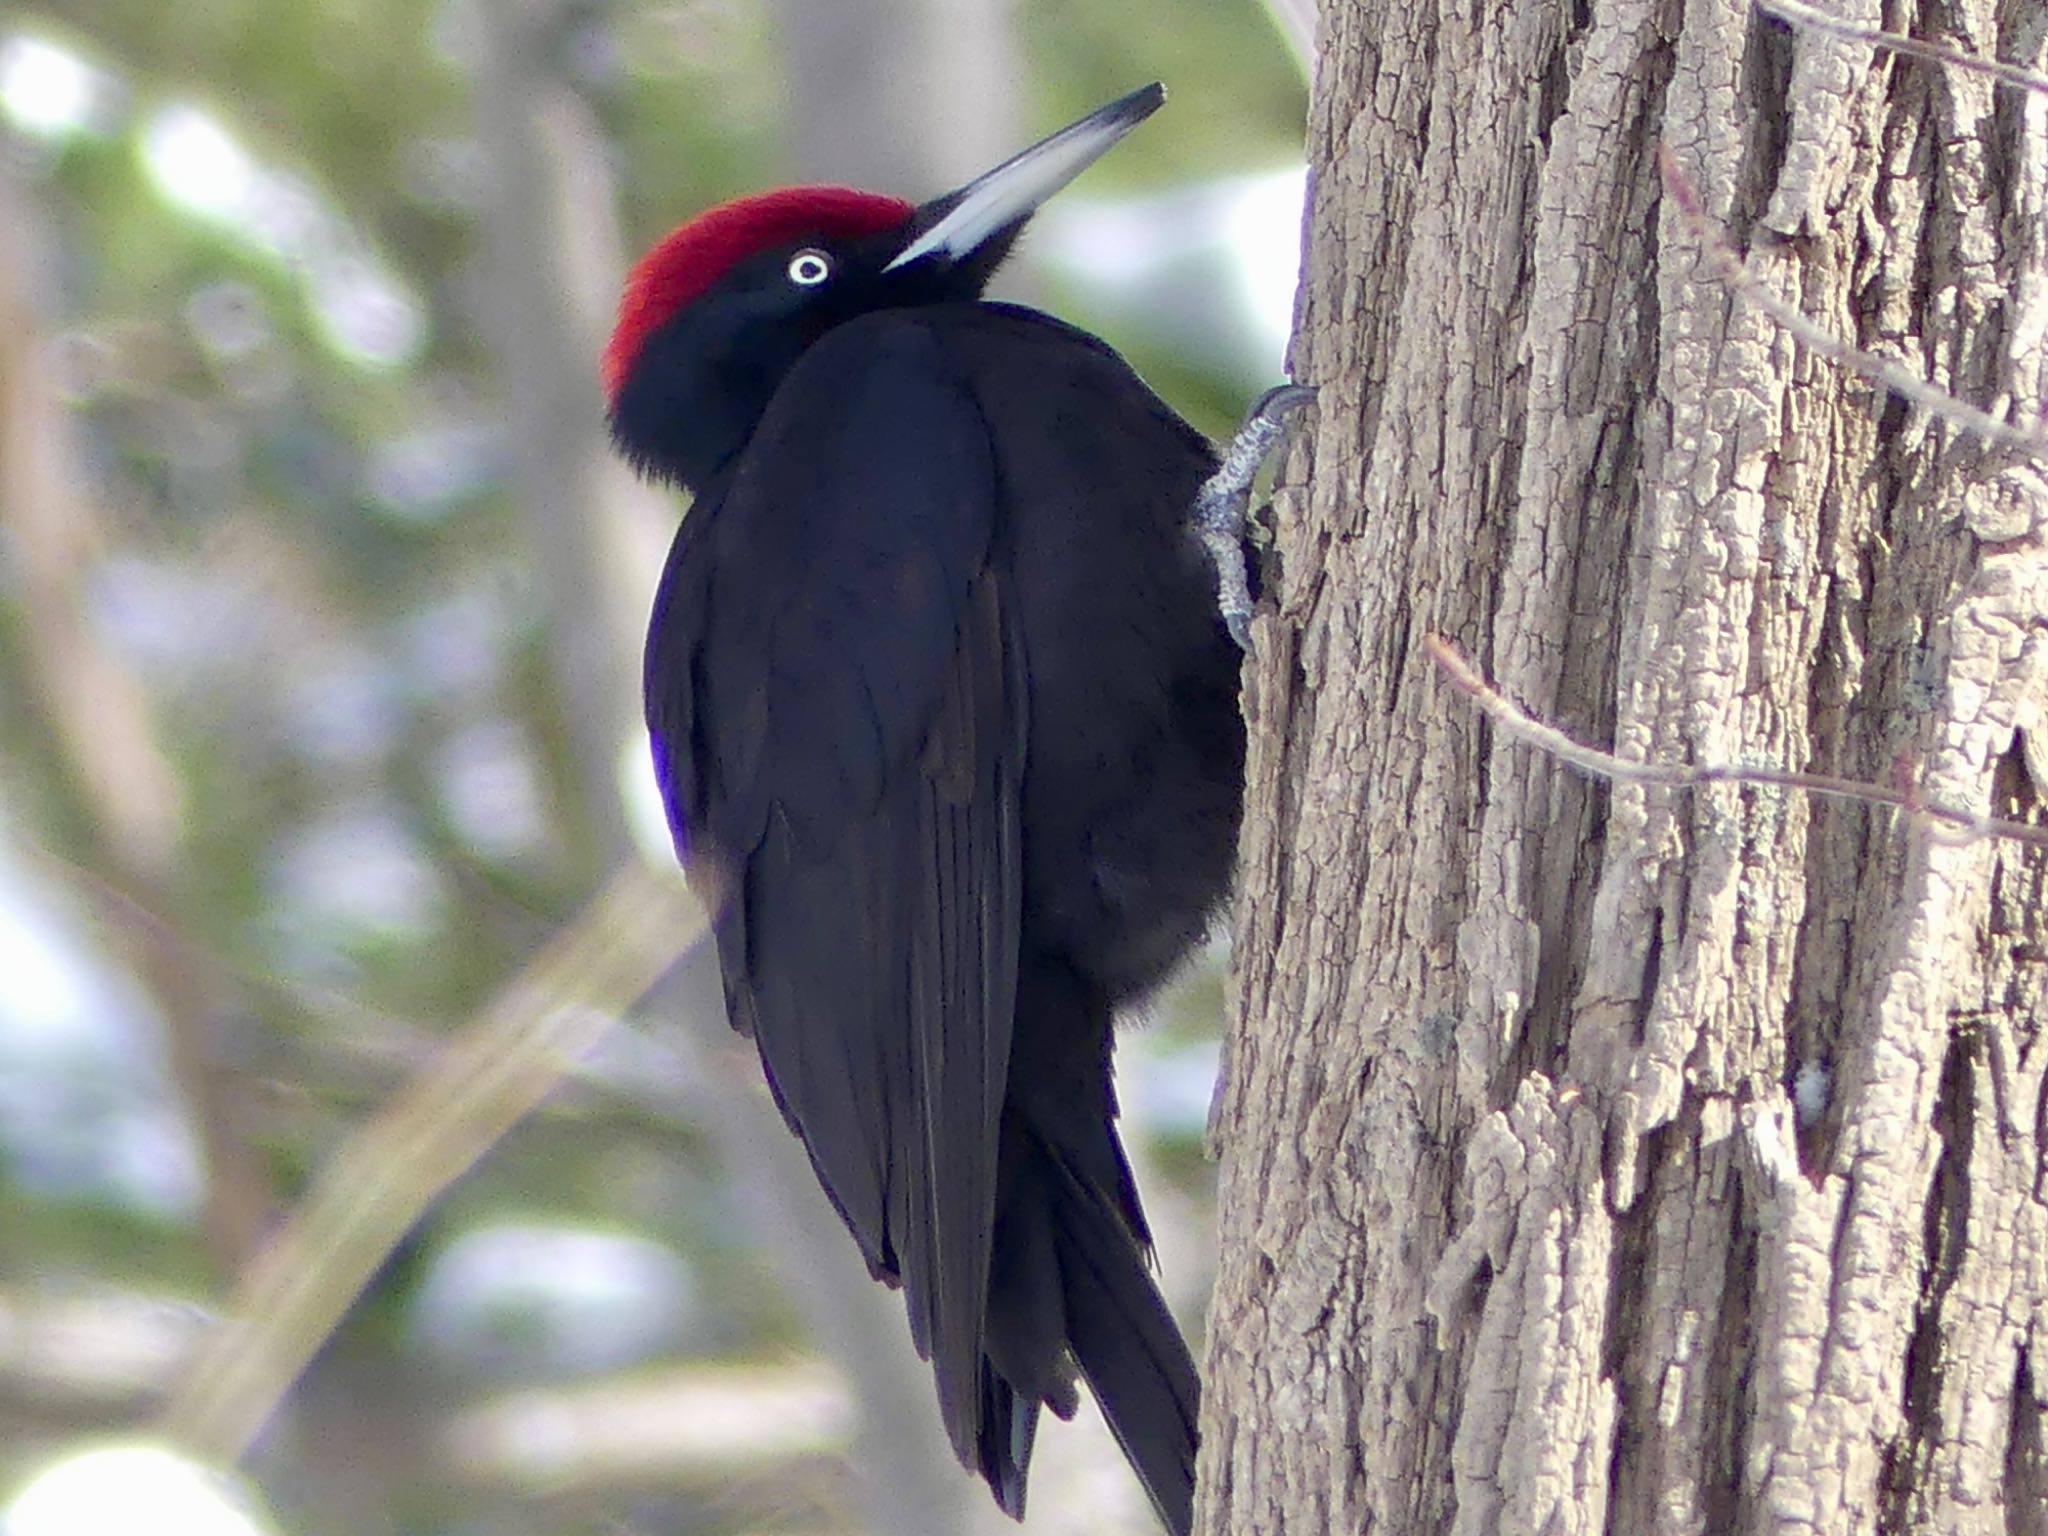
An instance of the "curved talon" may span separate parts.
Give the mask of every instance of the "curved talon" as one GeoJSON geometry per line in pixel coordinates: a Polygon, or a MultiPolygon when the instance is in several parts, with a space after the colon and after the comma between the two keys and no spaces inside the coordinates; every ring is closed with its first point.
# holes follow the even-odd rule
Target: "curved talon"
{"type": "Polygon", "coordinates": [[[1197,494],[1193,519],[1195,532],[1209,557],[1215,573],[1218,610],[1233,641],[1247,654],[1253,651],[1249,626],[1253,608],[1244,543],[1250,493],[1262,464],[1283,434],[1289,417],[1316,399],[1314,386],[1287,384],[1270,389],[1255,402],[1242,426],[1221,455],[1219,466],[1197,494]]]}
{"type": "Polygon", "coordinates": [[[1317,397],[1316,386],[1288,383],[1270,389],[1258,399],[1248,413],[1247,424],[1254,420],[1267,420],[1280,422],[1314,402],[1317,397]]]}

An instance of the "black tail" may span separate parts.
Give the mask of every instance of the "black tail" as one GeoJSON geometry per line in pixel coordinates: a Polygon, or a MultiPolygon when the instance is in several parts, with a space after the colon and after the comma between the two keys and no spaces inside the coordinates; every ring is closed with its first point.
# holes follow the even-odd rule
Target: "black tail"
{"type": "Polygon", "coordinates": [[[1059,1168],[1064,1189],[1057,1236],[1070,1347],[1119,1442],[1169,1531],[1184,1536],[1191,1530],[1199,1397],[1198,1375],[1188,1349],[1147,1269],[1145,1254],[1103,1195],[1059,1168]]]}
{"type": "Polygon", "coordinates": [[[1066,1418],[1078,1405],[1076,1370],[1090,1388],[1169,1533],[1184,1536],[1190,1531],[1199,1389],[1194,1362],[1149,1272],[1150,1238],[1116,1130],[1117,1105],[1112,1085],[1112,1007],[1068,962],[1028,948],[1020,961],[1017,1016],[1001,1127],[978,1423],[955,1441],[963,1459],[981,1473],[1008,1514],[1022,1518],[1029,1455],[1041,1405],[1066,1418]]]}
{"type": "MultiPolygon", "coordinates": [[[[1119,1207],[1123,1200],[1076,1172],[1069,1160],[1013,1119],[1006,1127],[1004,1197],[998,1217],[987,1328],[984,1409],[976,1451],[979,1469],[1007,1513],[1022,1518],[1026,1468],[1041,1401],[1063,1418],[1077,1405],[1072,1371],[1077,1365],[1167,1529],[1176,1536],[1190,1531],[1199,1389],[1195,1364],[1147,1268],[1147,1247],[1119,1207]]],[[[1114,1137],[1105,1124],[1096,1134],[1114,1137]]]]}

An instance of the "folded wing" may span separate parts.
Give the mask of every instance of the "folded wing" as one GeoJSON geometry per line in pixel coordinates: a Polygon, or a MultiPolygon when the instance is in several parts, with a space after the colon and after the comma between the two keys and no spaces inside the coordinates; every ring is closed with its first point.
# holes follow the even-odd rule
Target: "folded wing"
{"type": "Polygon", "coordinates": [[[1021,650],[1012,600],[991,560],[998,490],[986,425],[929,334],[910,317],[882,314],[845,326],[809,351],[733,468],[686,520],[658,596],[647,658],[646,707],[664,794],[686,863],[709,867],[721,901],[717,932],[731,1021],[754,1037],[776,1098],[874,1273],[904,1288],[914,1340],[935,1365],[944,1422],[964,1458],[976,1444],[986,1406],[985,1317],[1000,1124],[1015,1007],[1021,895],[1019,796],[1027,740],[1021,650]]]}

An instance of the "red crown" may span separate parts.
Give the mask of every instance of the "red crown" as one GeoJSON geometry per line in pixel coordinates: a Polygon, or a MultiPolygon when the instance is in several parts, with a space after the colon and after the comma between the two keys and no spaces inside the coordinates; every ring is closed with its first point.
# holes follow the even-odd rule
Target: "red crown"
{"type": "Polygon", "coordinates": [[[687,305],[713,287],[735,264],[758,252],[807,235],[823,238],[858,239],[902,226],[915,211],[910,204],[896,198],[835,187],[801,187],[740,198],[709,210],[665,236],[631,271],[624,287],[617,324],[602,357],[601,376],[608,399],[616,399],[647,338],[687,305]]]}

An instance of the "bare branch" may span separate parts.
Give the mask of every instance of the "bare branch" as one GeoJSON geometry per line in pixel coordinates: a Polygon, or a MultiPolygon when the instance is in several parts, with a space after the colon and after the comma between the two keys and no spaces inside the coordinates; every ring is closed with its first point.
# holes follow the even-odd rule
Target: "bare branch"
{"type": "Polygon", "coordinates": [[[1756,278],[1705,211],[1696,187],[1681,169],[1674,153],[1667,144],[1659,148],[1659,165],[1665,187],[1718,279],[1727,287],[1757,305],[1803,345],[1871,379],[1881,387],[1984,440],[2048,462],[2048,434],[1999,419],[1946,393],[1916,374],[1839,339],[1767,290],[1756,278]]]}
{"type": "Polygon", "coordinates": [[[1770,787],[1893,807],[1943,840],[1962,844],[1985,836],[2048,847],[2048,827],[1985,816],[1922,798],[1912,786],[1893,788],[1839,777],[1758,766],[1635,763],[1577,741],[1558,728],[1534,717],[1495,688],[1454,644],[1441,636],[1429,635],[1424,646],[1451,683],[1475,702],[1507,734],[1587,775],[1611,781],[1685,789],[1716,783],[1770,787]]]}
{"type": "MultiPolygon", "coordinates": [[[[183,782],[164,745],[147,691],[94,619],[90,592],[105,547],[104,521],[49,375],[42,322],[30,294],[39,220],[19,176],[0,167],[0,526],[12,567],[20,656],[6,670],[40,706],[53,756],[77,796],[93,861],[136,889],[162,894],[171,887],[182,857],[183,782]]],[[[174,953],[146,932],[127,959],[162,1012],[167,1065],[207,1167],[202,1216],[210,1257],[225,1276],[253,1255],[273,1208],[270,1180],[248,1137],[234,1083],[209,1043],[218,1020],[174,953]]]]}
{"type": "Polygon", "coordinates": [[[198,1454],[226,1463],[242,1454],[387,1255],[425,1209],[552,1089],[568,1066],[706,930],[706,915],[674,878],[636,861],[533,959],[431,1066],[330,1160],[307,1199],[246,1275],[234,1314],[204,1345],[164,1412],[164,1430],[198,1454]]]}
{"type": "Polygon", "coordinates": [[[1759,9],[1795,28],[1810,31],[1965,70],[2023,89],[2048,96],[2048,76],[2013,64],[1896,33],[1843,20],[1799,0],[1755,0],[1759,9]]]}

